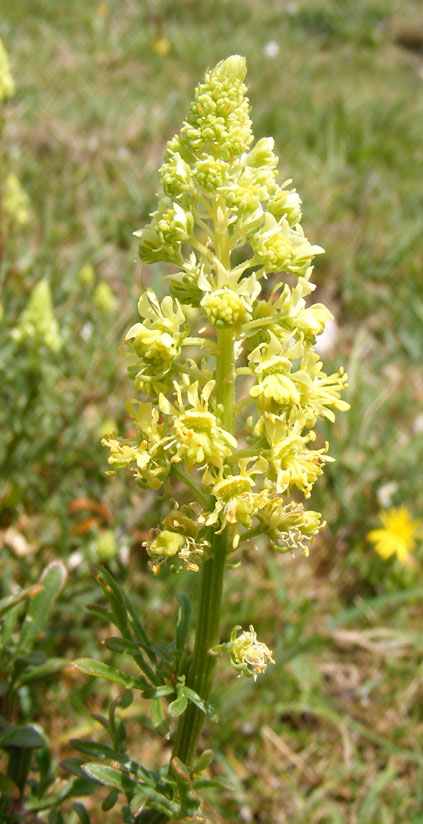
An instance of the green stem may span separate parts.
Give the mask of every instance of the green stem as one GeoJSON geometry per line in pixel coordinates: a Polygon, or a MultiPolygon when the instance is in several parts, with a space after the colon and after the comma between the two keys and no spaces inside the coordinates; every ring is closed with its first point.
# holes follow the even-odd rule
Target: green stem
{"type": "MultiPolygon", "coordinates": [[[[196,637],[192,662],[187,682],[189,687],[207,701],[209,697],[217,658],[209,654],[209,650],[219,642],[219,626],[223,587],[223,579],[227,547],[227,537],[225,533],[218,535],[212,532],[210,536],[213,552],[213,557],[205,561],[202,567],[196,637]]],[[[190,703],[179,724],[175,738],[173,756],[178,756],[186,765],[191,766],[196,753],[197,745],[204,719],[204,713],[195,705],[190,703]]]]}
{"type": "MultiPolygon", "coordinates": [[[[202,565],[200,583],[199,603],[193,656],[187,679],[187,685],[208,702],[217,658],[208,651],[219,642],[219,628],[225,564],[228,546],[228,528],[220,534],[210,531],[211,556],[202,565]]],[[[231,328],[219,329],[217,335],[216,360],[216,401],[222,410],[221,415],[223,427],[233,435],[234,432],[235,394],[235,378],[234,335],[231,328]]],[[[181,759],[188,767],[192,766],[205,716],[197,706],[190,702],[186,710],[179,721],[174,741],[172,756],[181,759]]],[[[230,267],[230,249],[225,216],[222,210],[214,209],[216,255],[225,268],[230,267]]],[[[160,813],[147,811],[137,820],[150,824],[162,824],[167,818],[160,813]]]]}
{"type": "MultiPolygon", "coordinates": [[[[199,608],[193,657],[187,683],[202,698],[207,701],[210,693],[216,661],[208,652],[219,640],[219,628],[223,586],[223,579],[228,543],[228,529],[217,535],[212,529],[209,538],[212,549],[212,555],[202,566],[199,600],[199,608]]],[[[216,401],[223,407],[222,418],[223,426],[230,432],[234,431],[235,381],[234,360],[234,340],[232,328],[218,330],[218,355],[216,361],[216,401]]],[[[205,714],[194,704],[190,703],[179,723],[175,738],[173,754],[190,767],[194,758],[205,714]]]]}

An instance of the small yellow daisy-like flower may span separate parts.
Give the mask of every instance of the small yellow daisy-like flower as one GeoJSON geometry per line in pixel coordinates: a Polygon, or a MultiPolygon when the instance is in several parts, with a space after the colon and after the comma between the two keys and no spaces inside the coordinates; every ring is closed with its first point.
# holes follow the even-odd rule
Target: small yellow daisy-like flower
{"type": "Polygon", "coordinates": [[[397,508],[393,507],[386,511],[378,514],[383,527],[376,529],[370,531],[367,535],[368,540],[374,544],[374,549],[382,558],[386,559],[396,554],[398,559],[402,564],[407,564],[409,553],[415,550],[418,538],[423,536],[423,522],[419,519],[413,521],[406,506],[402,506],[397,508]]]}

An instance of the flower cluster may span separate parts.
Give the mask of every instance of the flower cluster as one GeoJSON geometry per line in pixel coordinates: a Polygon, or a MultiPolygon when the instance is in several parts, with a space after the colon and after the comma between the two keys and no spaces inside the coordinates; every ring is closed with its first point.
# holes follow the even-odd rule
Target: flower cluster
{"type": "MultiPolygon", "coordinates": [[[[149,224],[139,232],[141,260],[173,262],[177,270],[170,277],[171,296],[160,298],[150,288],[141,295],[139,309],[142,320],[131,327],[125,338],[129,374],[142,398],[128,406],[136,435],[123,441],[111,435],[103,441],[110,449],[112,471],[126,467],[140,484],[154,489],[185,481],[193,502],[187,519],[196,521],[196,530],[188,532],[162,523],[145,544],[154,572],[169,557],[188,569],[197,569],[203,555],[213,551],[214,535],[229,535],[231,550],[239,549],[255,535],[266,534],[272,547],[283,552],[300,548],[307,554],[310,543],[323,525],[319,513],[306,510],[296,499],[301,492],[306,499],[330,458],[327,443],[316,443],[315,425],[319,419],[334,420],[334,411],[349,408],[340,395],[347,385],[343,369],[327,375],[313,345],[332,315],[325,305],[307,302],[315,287],[311,280],[314,258],[324,250],[308,240],[301,225],[301,199],[289,180],[277,183],[278,163],[272,138],[265,137],[254,143],[245,86],[246,59],[235,54],[205,74],[179,134],[170,140],[160,174],[163,191],[149,224]],[[235,404],[248,412],[233,423],[235,404]],[[269,282],[269,275],[280,273],[274,287],[269,282]]],[[[233,660],[257,674],[261,665],[250,650],[261,650],[252,629],[233,640],[233,660]]]]}
{"type": "Polygon", "coordinates": [[[32,346],[37,345],[45,345],[55,353],[62,348],[62,340],[54,313],[51,292],[48,281],[43,279],[35,286],[23,311],[18,326],[12,330],[12,338],[18,342],[30,342],[32,346]]]}
{"type": "Polygon", "coordinates": [[[29,213],[29,199],[18,178],[14,173],[9,173],[4,181],[3,200],[2,205],[8,219],[12,222],[19,226],[23,226],[27,224],[30,218],[29,213]]]}
{"type": "Polygon", "coordinates": [[[0,102],[5,101],[11,97],[12,97],[15,92],[15,84],[11,73],[8,56],[3,44],[1,37],[0,40],[0,102]]]}

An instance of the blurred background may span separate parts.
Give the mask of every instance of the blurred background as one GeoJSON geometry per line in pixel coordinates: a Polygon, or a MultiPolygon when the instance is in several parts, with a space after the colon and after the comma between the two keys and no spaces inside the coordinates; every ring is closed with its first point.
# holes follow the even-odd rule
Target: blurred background
{"type": "MultiPolygon", "coordinates": [[[[6,0],[0,13],[0,33],[10,60],[17,91],[4,108],[2,183],[0,373],[0,560],[4,594],[36,582],[47,562],[63,559],[69,574],[38,647],[51,657],[97,656],[104,629],[85,605],[102,599],[88,572],[90,561],[105,563],[123,582],[158,637],[166,638],[173,621],[175,591],[196,586],[163,571],[153,585],[140,544],[160,516],[159,504],[123,478],[106,479],[101,437],[114,429],[124,434],[128,384],[118,349],[124,330],[134,322],[140,289],[149,282],[160,292],[166,265],[140,266],[133,232],[144,224],[152,208],[166,142],[179,128],[204,69],[236,51],[246,56],[255,137],[274,136],[283,179],[291,178],[304,203],[303,226],[310,240],[327,249],[315,268],[316,300],[328,304],[335,318],[317,344],[330,373],[344,363],[349,375],[351,411],[321,430],[337,462],[328,465],[313,494],[311,507],[322,511],[328,524],[308,559],[279,556],[260,546],[228,580],[224,627],[253,622],[260,638],[272,646],[277,663],[255,684],[222,671],[214,695],[221,723],[207,732],[206,744],[215,748],[218,772],[231,780],[236,792],[210,795],[209,820],[293,824],[423,822],[423,682],[422,598],[423,322],[422,222],[423,214],[423,9],[420,0],[121,0],[57,2],[53,0],[6,0]]],[[[46,677],[24,703],[21,716],[38,721],[48,738],[54,764],[71,752],[68,737],[90,735],[96,724],[89,715],[108,703],[114,691],[66,668],[59,677],[46,677]]],[[[128,733],[135,752],[155,763],[166,758],[148,731],[141,745],[138,727],[144,711],[139,701],[128,710],[128,733]]],[[[97,798],[88,800],[93,822],[105,820],[97,798]]],[[[122,820],[111,810],[109,822],[122,820]]]]}

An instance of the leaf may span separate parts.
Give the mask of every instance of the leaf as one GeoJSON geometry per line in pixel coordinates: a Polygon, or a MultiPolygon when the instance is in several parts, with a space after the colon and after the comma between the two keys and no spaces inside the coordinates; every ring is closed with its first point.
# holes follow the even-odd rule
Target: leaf
{"type": "Polygon", "coordinates": [[[175,690],[173,686],[167,685],[161,685],[157,687],[149,687],[145,689],[143,693],[143,697],[150,698],[154,698],[165,697],[169,695],[174,694],[175,690]]]}
{"type": "Polygon", "coordinates": [[[133,814],[138,815],[146,806],[149,810],[151,808],[173,817],[179,813],[179,806],[170,801],[167,797],[148,787],[138,787],[137,792],[131,800],[130,805],[130,809],[133,814]]]}
{"type": "Polygon", "coordinates": [[[184,763],[177,757],[173,757],[171,761],[171,765],[177,779],[181,781],[184,784],[189,785],[191,782],[191,777],[188,769],[184,763]]]}
{"type": "Polygon", "coordinates": [[[168,709],[169,712],[172,717],[177,717],[181,715],[185,710],[188,704],[188,699],[186,695],[180,694],[174,701],[169,704],[168,709]]]}
{"type": "Polygon", "coordinates": [[[4,775],[0,773],[0,798],[7,799],[17,800],[19,798],[20,794],[19,788],[17,786],[11,779],[4,775]]]}
{"type": "Polygon", "coordinates": [[[111,611],[107,610],[106,608],[96,604],[87,604],[86,607],[89,611],[99,615],[108,623],[114,623],[114,617],[111,611]]]}
{"type": "Polygon", "coordinates": [[[129,654],[132,656],[139,654],[139,649],[136,644],[132,641],[120,637],[116,637],[112,636],[105,641],[107,648],[113,651],[125,654],[129,654]]]}
{"type": "Polygon", "coordinates": [[[20,603],[33,597],[40,592],[42,588],[39,583],[33,586],[21,591],[16,594],[6,597],[0,600],[0,617],[5,614],[11,609],[20,603]]]}
{"type": "Polygon", "coordinates": [[[128,690],[129,691],[124,691],[120,696],[117,702],[117,705],[124,709],[128,708],[132,703],[133,701],[133,695],[132,691],[128,690]]]}
{"type": "Polygon", "coordinates": [[[71,774],[81,778],[85,778],[85,774],[82,769],[83,759],[76,757],[71,757],[62,760],[59,765],[62,769],[71,774]]]}
{"type": "MultiPolygon", "coordinates": [[[[98,758],[104,758],[102,757],[113,759],[115,756],[115,752],[109,745],[85,739],[70,739],[69,743],[78,751],[90,756],[98,758]]],[[[81,766],[82,768],[82,761],[81,766]]]]}
{"type": "Polygon", "coordinates": [[[89,658],[80,658],[73,661],[73,666],[83,673],[94,677],[98,677],[121,685],[128,689],[135,687],[143,688],[143,685],[134,677],[98,660],[89,658]]]}
{"type": "Polygon", "coordinates": [[[191,611],[191,605],[189,599],[185,594],[180,593],[176,596],[179,603],[176,632],[176,651],[181,652],[184,650],[190,627],[191,611]]]}
{"type": "Polygon", "coordinates": [[[137,782],[131,779],[127,773],[116,767],[103,764],[93,763],[87,763],[82,766],[83,771],[90,777],[102,784],[116,789],[120,791],[133,793],[137,788],[137,782]]]}
{"type": "Polygon", "coordinates": [[[33,726],[21,726],[10,724],[0,732],[0,747],[4,748],[12,746],[22,748],[28,748],[30,749],[42,747],[45,743],[43,736],[33,726]]]}
{"type": "Polygon", "coordinates": [[[190,688],[185,686],[181,688],[181,693],[185,695],[192,702],[215,722],[218,720],[217,715],[213,707],[205,701],[194,691],[190,688]]]}
{"type": "Polygon", "coordinates": [[[151,700],[150,711],[151,719],[153,726],[159,729],[159,730],[163,728],[165,719],[162,703],[161,697],[155,697],[151,700]]]}
{"type": "Polygon", "coordinates": [[[45,663],[47,656],[45,652],[40,650],[32,650],[25,655],[21,660],[26,664],[30,666],[34,666],[38,667],[45,663]]]}
{"type": "Polygon", "coordinates": [[[115,805],[119,794],[118,790],[114,788],[111,790],[103,801],[101,807],[102,811],[108,811],[112,809],[115,805]]]}
{"type": "Polygon", "coordinates": [[[200,790],[204,788],[208,789],[216,788],[228,790],[232,790],[234,788],[229,781],[224,778],[218,777],[210,778],[202,778],[198,779],[193,782],[192,786],[194,790],[200,790]]]}
{"type": "Polygon", "coordinates": [[[73,802],[73,809],[78,816],[82,824],[90,824],[90,818],[84,806],[79,802],[73,802]]]}
{"type": "Polygon", "coordinates": [[[64,564],[60,561],[52,561],[45,569],[42,574],[39,582],[42,586],[42,590],[35,595],[31,600],[29,604],[27,614],[20,636],[19,642],[17,647],[18,653],[23,650],[30,649],[34,640],[44,628],[47,622],[52,605],[64,586],[67,576],[67,572],[64,564]]]}
{"type": "Polygon", "coordinates": [[[203,771],[208,768],[208,767],[212,762],[214,758],[214,753],[212,749],[208,749],[202,752],[194,762],[194,773],[199,773],[203,771]]]}
{"type": "Polygon", "coordinates": [[[72,664],[69,659],[63,658],[52,658],[47,660],[45,664],[38,666],[37,669],[24,672],[19,678],[19,683],[20,685],[33,682],[38,680],[42,680],[61,671],[72,664]]]}
{"type": "Polygon", "coordinates": [[[113,615],[113,622],[122,634],[122,636],[132,640],[129,630],[127,612],[123,600],[120,588],[113,578],[103,566],[91,565],[91,570],[97,582],[102,589],[110,605],[113,615]]]}

